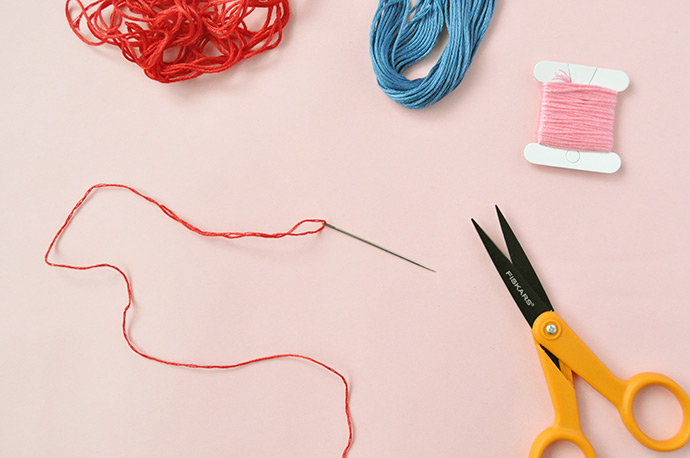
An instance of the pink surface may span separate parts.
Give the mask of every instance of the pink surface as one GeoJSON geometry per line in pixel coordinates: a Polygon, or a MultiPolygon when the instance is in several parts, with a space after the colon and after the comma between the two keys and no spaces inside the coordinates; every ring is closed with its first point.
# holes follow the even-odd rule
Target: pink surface
{"type": "MultiPolygon", "coordinates": [[[[0,123],[2,158],[0,323],[0,455],[10,457],[339,457],[347,438],[340,381],[330,373],[300,361],[275,361],[221,373],[172,368],[141,359],[127,348],[119,329],[126,297],[121,280],[112,271],[66,272],[44,266],[41,256],[71,207],[90,185],[103,181],[127,183],[157,198],[200,227],[222,231],[282,231],[303,218],[322,218],[435,268],[435,275],[331,231],[296,240],[207,240],[188,233],[147,204],[117,190],[93,196],[57,249],[56,259],[73,263],[110,262],[123,267],[132,278],[136,303],[131,336],[145,351],[168,359],[226,364],[281,351],[313,356],[341,371],[351,383],[355,442],[349,457],[521,457],[553,417],[550,402],[528,328],[496,275],[468,219],[474,217],[497,238],[493,204],[499,204],[521,238],[558,311],[615,373],[623,377],[650,370],[665,373],[690,390],[690,296],[684,267],[688,259],[690,130],[688,2],[677,0],[659,6],[612,2],[499,2],[493,22],[464,83],[444,101],[419,113],[404,109],[387,99],[375,84],[368,53],[368,30],[376,2],[296,1],[284,44],[225,73],[175,85],[155,84],[113,50],[87,48],[68,29],[60,1],[48,6],[19,1],[7,5],[1,18],[4,95],[0,123]],[[620,98],[614,139],[624,167],[612,177],[532,166],[521,157],[524,145],[534,140],[540,88],[530,75],[535,62],[545,59],[622,69],[631,76],[631,86],[620,98]]],[[[688,457],[690,448],[662,455],[644,448],[629,435],[611,406],[580,379],[576,381],[583,427],[600,457],[688,457]]],[[[663,393],[654,393],[643,405],[650,432],[669,433],[679,422],[679,414],[663,393]]],[[[558,457],[580,456],[563,446],[558,457]]]]}

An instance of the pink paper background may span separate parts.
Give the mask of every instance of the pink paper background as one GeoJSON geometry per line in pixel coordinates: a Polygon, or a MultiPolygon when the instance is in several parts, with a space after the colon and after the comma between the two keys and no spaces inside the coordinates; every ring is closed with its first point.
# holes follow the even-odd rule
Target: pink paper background
{"type": "MultiPolygon", "coordinates": [[[[300,352],[334,366],[351,382],[355,442],[349,457],[523,457],[553,414],[529,330],[499,280],[468,219],[473,216],[497,239],[499,232],[492,205],[499,204],[521,238],[558,311],[613,371],[623,377],[650,370],[665,373],[690,390],[690,296],[687,278],[690,179],[689,2],[678,0],[663,3],[612,1],[499,1],[490,29],[463,84],[453,94],[429,109],[411,112],[388,100],[376,85],[368,52],[368,33],[376,2],[295,1],[283,44],[222,74],[173,85],[155,84],[113,49],[85,47],[67,28],[62,2],[9,2],[0,17],[2,72],[0,211],[2,215],[0,295],[0,455],[4,457],[340,457],[347,436],[340,380],[324,370],[300,361],[272,361],[232,371],[206,372],[162,366],[130,352],[119,331],[125,294],[121,280],[113,271],[71,272],[46,267],[41,260],[51,238],[83,191],[96,182],[121,182],[151,194],[197,225],[212,230],[283,231],[302,218],[322,218],[437,269],[435,275],[331,231],[298,240],[205,240],[182,229],[151,206],[123,191],[96,193],[64,237],[54,259],[71,263],[113,262],[131,274],[136,300],[131,333],[137,345],[153,355],[183,361],[227,363],[280,352],[300,352]],[[533,140],[540,89],[531,74],[535,62],[546,59],[623,69],[631,76],[631,87],[621,96],[616,125],[616,150],[624,160],[621,171],[611,176],[536,167],[523,160],[522,147],[533,140]]],[[[576,382],[583,427],[601,458],[659,457],[629,436],[611,405],[579,378],[576,382]]],[[[661,391],[645,397],[642,421],[662,436],[680,423],[679,409],[661,391]]],[[[581,456],[564,445],[550,456],[581,456]]],[[[663,457],[688,457],[689,447],[663,457]]]]}

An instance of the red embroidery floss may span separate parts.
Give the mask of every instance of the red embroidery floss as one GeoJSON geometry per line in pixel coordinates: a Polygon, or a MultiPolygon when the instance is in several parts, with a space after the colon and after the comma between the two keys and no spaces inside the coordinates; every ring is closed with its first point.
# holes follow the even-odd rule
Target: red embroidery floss
{"type": "Polygon", "coordinates": [[[163,83],[168,83],[191,79],[206,73],[222,72],[242,60],[276,47],[282,39],[282,32],[290,17],[288,0],[97,0],[85,6],[80,0],[67,0],[65,10],[69,25],[75,34],[85,43],[92,46],[107,44],[118,47],[126,59],[139,65],[148,77],[163,83]],[[90,40],[82,32],[82,26],[94,37],[90,40]]]}
{"type": "Polygon", "coordinates": [[[345,377],[335,369],[313,358],[299,354],[286,353],[267,356],[230,364],[200,364],[167,360],[150,355],[136,347],[130,338],[127,331],[127,319],[128,313],[133,304],[133,297],[131,283],[128,277],[122,269],[112,264],[103,263],[81,266],[58,263],[49,260],[51,252],[61,236],[67,228],[79,209],[94,191],[104,188],[116,188],[126,190],[155,205],[167,216],[191,231],[202,236],[235,239],[245,237],[255,237],[277,239],[285,237],[299,237],[318,233],[326,227],[326,221],[319,219],[307,219],[299,222],[286,232],[272,233],[250,232],[215,232],[203,230],[181,218],[169,208],[156,200],[128,186],[120,184],[96,184],[88,189],[81,199],[75,204],[62,225],[53,238],[44,256],[44,262],[50,266],[75,270],[88,270],[100,268],[108,268],[117,272],[122,278],[126,287],[128,299],[123,311],[121,327],[125,341],[131,350],[142,357],[166,365],[199,369],[232,369],[263,361],[284,358],[293,358],[305,360],[317,365],[337,376],[342,382],[344,386],[344,406],[348,429],[348,441],[342,453],[342,458],[346,458],[353,441],[353,426],[350,413],[349,402],[349,386],[345,377]],[[299,229],[305,224],[317,224],[315,229],[299,229]]]}

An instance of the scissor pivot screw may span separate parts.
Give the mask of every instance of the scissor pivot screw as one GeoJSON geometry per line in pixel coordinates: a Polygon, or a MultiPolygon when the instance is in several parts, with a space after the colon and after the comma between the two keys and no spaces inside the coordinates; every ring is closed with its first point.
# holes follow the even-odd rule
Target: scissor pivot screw
{"type": "Polygon", "coordinates": [[[558,329],[556,325],[554,324],[548,324],[545,328],[545,332],[549,335],[555,335],[558,331],[558,329]]]}

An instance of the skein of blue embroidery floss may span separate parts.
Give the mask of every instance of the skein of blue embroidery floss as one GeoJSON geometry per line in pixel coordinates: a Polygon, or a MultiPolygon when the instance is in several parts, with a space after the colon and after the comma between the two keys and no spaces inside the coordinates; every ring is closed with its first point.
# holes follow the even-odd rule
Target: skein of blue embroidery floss
{"type": "Polygon", "coordinates": [[[410,0],[380,0],[373,19],[370,35],[370,50],[375,74],[379,85],[390,98],[407,108],[420,109],[437,102],[457,87],[462,80],[486,31],[494,10],[495,0],[419,0],[412,6],[410,0]],[[445,27],[448,34],[448,42],[439,59],[425,77],[411,80],[402,75],[408,68],[428,55],[438,40],[445,27]]]}

